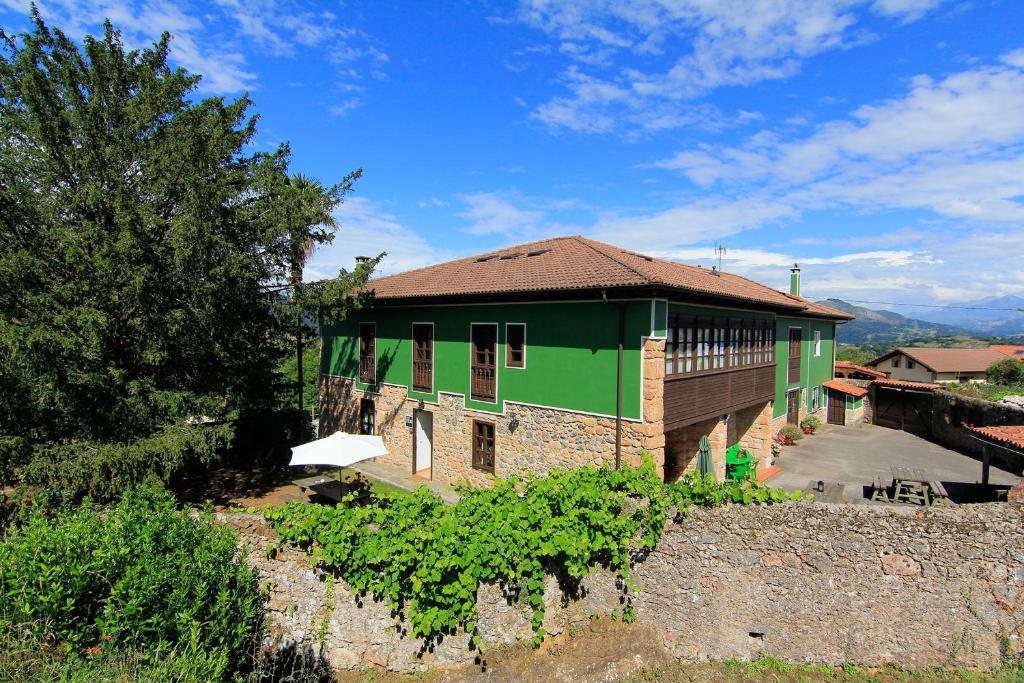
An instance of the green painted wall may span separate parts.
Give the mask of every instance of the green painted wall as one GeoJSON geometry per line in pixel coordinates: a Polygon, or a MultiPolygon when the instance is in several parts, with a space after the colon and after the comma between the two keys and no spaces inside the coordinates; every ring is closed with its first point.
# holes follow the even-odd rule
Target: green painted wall
{"type": "MultiPolygon", "coordinates": [[[[806,389],[804,403],[806,409],[810,410],[812,399],[812,387],[819,386],[833,378],[833,361],[835,330],[835,324],[831,321],[796,318],[778,317],[776,324],[776,391],[773,414],[776,418],[785,415],[787,406],[786,397],[788,390],[798,387],[806,389]],[[800,327],[802,331],[801,356],[802,362],[799,382],[788,383],[788,357],[789,331],[790,327],[800,327]],[[821,331],[821,351],[819,356],[813,356],[815,330],[821,331]]],[[[820,389],[819,407],[824,406],[825,391],[820,389]]]]}
{"type": "MultiPolygon", "coordinates": [[[[323,330],[321,373],[355,379],[358,374],[358,322],[376,322],[377,382],[409,387],[411,398],[437,403],[439,391],[464,395],[467,408],[501,413],[504,400],[615,416],[618,327],[617,305],[600,302],[472,305],[363,310],[323,330]],[[497,404],[469,400],[471,323],[498,323],[497,404]],[[413,322],[433,322],[435,343],[434,394],[423,394],[411,390],[412,362],[411,334],[413,322]],[[505,322],[526,323],[526,368],[505,368],[505,322]]],[[[623,373],[623,417],[640,419],[641,365],[641,338],[651,334],[652,310],[651,300],[626,302],[626,328],[623,373]]],[[[359,389],[369,388],[357,380],[359,389]]]]}

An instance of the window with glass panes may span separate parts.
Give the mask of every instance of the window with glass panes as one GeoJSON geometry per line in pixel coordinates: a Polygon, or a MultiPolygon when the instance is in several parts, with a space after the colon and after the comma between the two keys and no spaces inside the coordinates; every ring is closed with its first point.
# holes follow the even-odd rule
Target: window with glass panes
{"type": "Polygon", "coordinates": [[[770,364],[774,361],[774,324],[768,320],[703,316],[669,315],[666,348],[666,375],[694,374],[770,364]]]}

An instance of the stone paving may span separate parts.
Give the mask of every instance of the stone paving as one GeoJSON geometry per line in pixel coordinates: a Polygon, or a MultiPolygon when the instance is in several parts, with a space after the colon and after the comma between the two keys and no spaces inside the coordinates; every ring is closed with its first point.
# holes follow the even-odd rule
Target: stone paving
{"type": "MultiPolygon", "coordinates": [[[[942,482],[954,500],[972,485],[981,482],[982,467],[979,461],[908,433],[868,424],[852,427],[825,425],[814,435],[807,436],[794,446],[785,446],[777,463],[783,471],[766,483],[789,490],[813,488],[818,481],[824,481],[825,495],[816,495],[816,499],[825,502],[869,502],[864,497],[864,487],[869,487],[877,476],[887,483],[891,480],[891,467],[898,466],[922,469],[932,478],[942,482]]],[[[990,473],[990,484],[1009,486],[1020,481],[1014,474],[992,467],[990,473]]]]}

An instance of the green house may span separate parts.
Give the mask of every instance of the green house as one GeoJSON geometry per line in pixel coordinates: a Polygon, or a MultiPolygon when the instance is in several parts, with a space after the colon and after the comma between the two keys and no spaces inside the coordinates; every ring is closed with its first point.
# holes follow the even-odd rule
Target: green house
{"type": "Polygon", "coordinates": [[[835,325],[851,316],[799,297],[799,271],[794,269],[794,292],[783,293],[737,275],[665,261],[577,236],[540,241],[372,280],[373,305],[322,329],[322,434],[337,430],[381,434],[391,454],[382,459],[434,480],[486,482],[491,475],[542,473],[554,467],[641,461],[648,452],[668,480],[694,465],[698,440],[706,434],[711,439],[714,461],[723,476],[725,448],[738,442],[753,452],[763,466],[769,461],[771,436],[782,424],[825,409],[825,391],[821,385],[832,378],[835,325]]]}

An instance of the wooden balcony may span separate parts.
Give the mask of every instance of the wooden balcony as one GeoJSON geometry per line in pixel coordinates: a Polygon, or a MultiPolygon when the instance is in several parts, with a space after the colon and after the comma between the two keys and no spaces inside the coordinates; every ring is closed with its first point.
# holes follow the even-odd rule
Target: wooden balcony
{"type": "Polygon", "coordinates": [[[433,378],[432,380],[433,364],[429,359],[425,361],[417,360],[413,362],[413,390],[429,394],[432,390],[433,378]]]}
{"type": "Polygon", "coordinates": [[[488,402],[495,402],[496,398],[496,370],[494,366],[473,365],[471,369],[471,399],[474,400],[488,402]]]}
{"type": "Polygon", "coordinates": [[[775,363],[769,363],[756,366],[712,371],[698,374],[668,375],[665,380],[664,393],[664,429],[668,431],[772,400],[775,388],[775,363]]]}
{"type": "Polygon", "coordinates": [[[361,382],[368,384],[375,384],[375,358],[372,356],[364,356],[366,355],[360,357],[359,368],[359,378],[361,382]]]}

